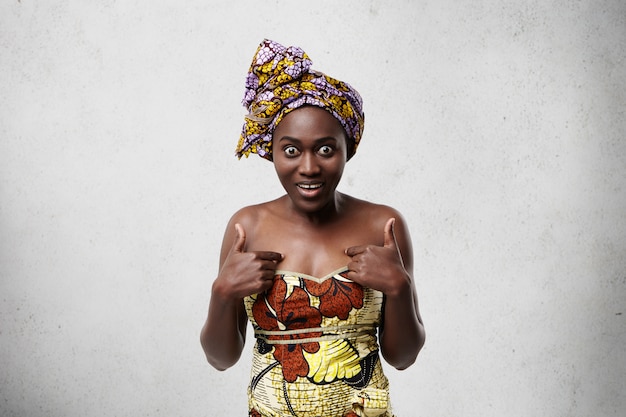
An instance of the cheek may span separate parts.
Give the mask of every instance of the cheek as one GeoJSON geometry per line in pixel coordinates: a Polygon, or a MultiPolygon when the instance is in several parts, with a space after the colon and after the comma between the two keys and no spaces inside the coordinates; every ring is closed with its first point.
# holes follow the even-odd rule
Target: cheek
{"type": "Polygon", "coordinates": [[[287,163],[287,161],[283,158],[279,156],[274,158],[274,168],[277,175],[281,180],[281,182],[283,177],[287,176],[293,169],[292,164],[287,163]]]}
{"type": "Polygon", "coordinates": [[[341,154],[342,155],[337,155],[337,157],[325,164],[325,171],[329,174],[341,178],[343,173],[346,161],[345,160],[345,155],[341,154]]]}

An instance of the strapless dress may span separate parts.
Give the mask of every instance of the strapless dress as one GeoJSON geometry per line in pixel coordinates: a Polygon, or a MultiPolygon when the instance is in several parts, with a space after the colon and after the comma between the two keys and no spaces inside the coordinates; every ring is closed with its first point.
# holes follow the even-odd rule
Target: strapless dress
{"type": "Polygon", "coordinates": [[[291,416],[308,417],[392,417],[389,395],[389,384],[380,363],[377,330],[381,322],[383,296],[381,292],[363,287],[347,278],[347,266],[321,278],[282,270],[276,271],[273,287],[264,293],[245,297],[244,302],[247,315],[254,329],[256,343],[253,352],[251,378],[248,390],[249,416],[276,417],[291,416]]]}

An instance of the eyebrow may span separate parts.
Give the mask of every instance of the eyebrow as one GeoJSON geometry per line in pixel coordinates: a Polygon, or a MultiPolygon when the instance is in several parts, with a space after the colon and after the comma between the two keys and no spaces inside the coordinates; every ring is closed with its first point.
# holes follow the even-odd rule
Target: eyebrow
{"type": "MultiPolygon", "coordinates": [[[[328,141],[330,140],[331,141],[338,142],[338,139],[332,136],[328,136],[326,137],[322,137],[314,140],[315,145],[316,144],[328,141]]],[[[300,139],[289,136],[284,136],[278,139],[279,142],[285,141],[289,141],[301,144],[302,142],[300,139]]]]}

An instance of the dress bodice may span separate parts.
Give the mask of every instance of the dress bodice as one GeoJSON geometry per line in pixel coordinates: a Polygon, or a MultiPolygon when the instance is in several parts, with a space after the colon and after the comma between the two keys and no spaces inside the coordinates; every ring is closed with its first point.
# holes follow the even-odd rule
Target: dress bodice
{"type": "Polygon", "coordinates": [[[322,278],[286,271],[276,271],[273,287],[264,293],[246,297],[244,301],[248,317],[255,331],[256,343],[253,356],[252,378],[248,390],[251,416],[338,416],[391,416],[388,400],[388,383],[380,365],[376,333],[381,321],[383,295],[378,291],[363,287],[347,278],[347,268],[344,267],[322,278]]]}

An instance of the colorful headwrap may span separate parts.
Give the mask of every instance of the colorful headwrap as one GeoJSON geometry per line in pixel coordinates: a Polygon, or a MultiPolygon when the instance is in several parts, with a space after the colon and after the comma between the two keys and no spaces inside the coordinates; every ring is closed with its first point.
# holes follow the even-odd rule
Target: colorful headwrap
{"type": "Polygon", "coordinates": [[[311,105],[324,108],[337,118],[345,130],[348,138],[353,144],[348,159],[353,156],[361,138],[364,126],[364,116],[362,108],[362,100],[358,92],[346,83],[310,69],[312,62],[303,50],[294,46],[286,47],[273,41],[265,39],[259,46],[253,59],[246,81],[246,89],[242,104],[248,111],[236,151],[238,158],[254,153],[268,160],[272,160],[272,136],[275,128],[286,114],[302,106],[311,105]]]}

